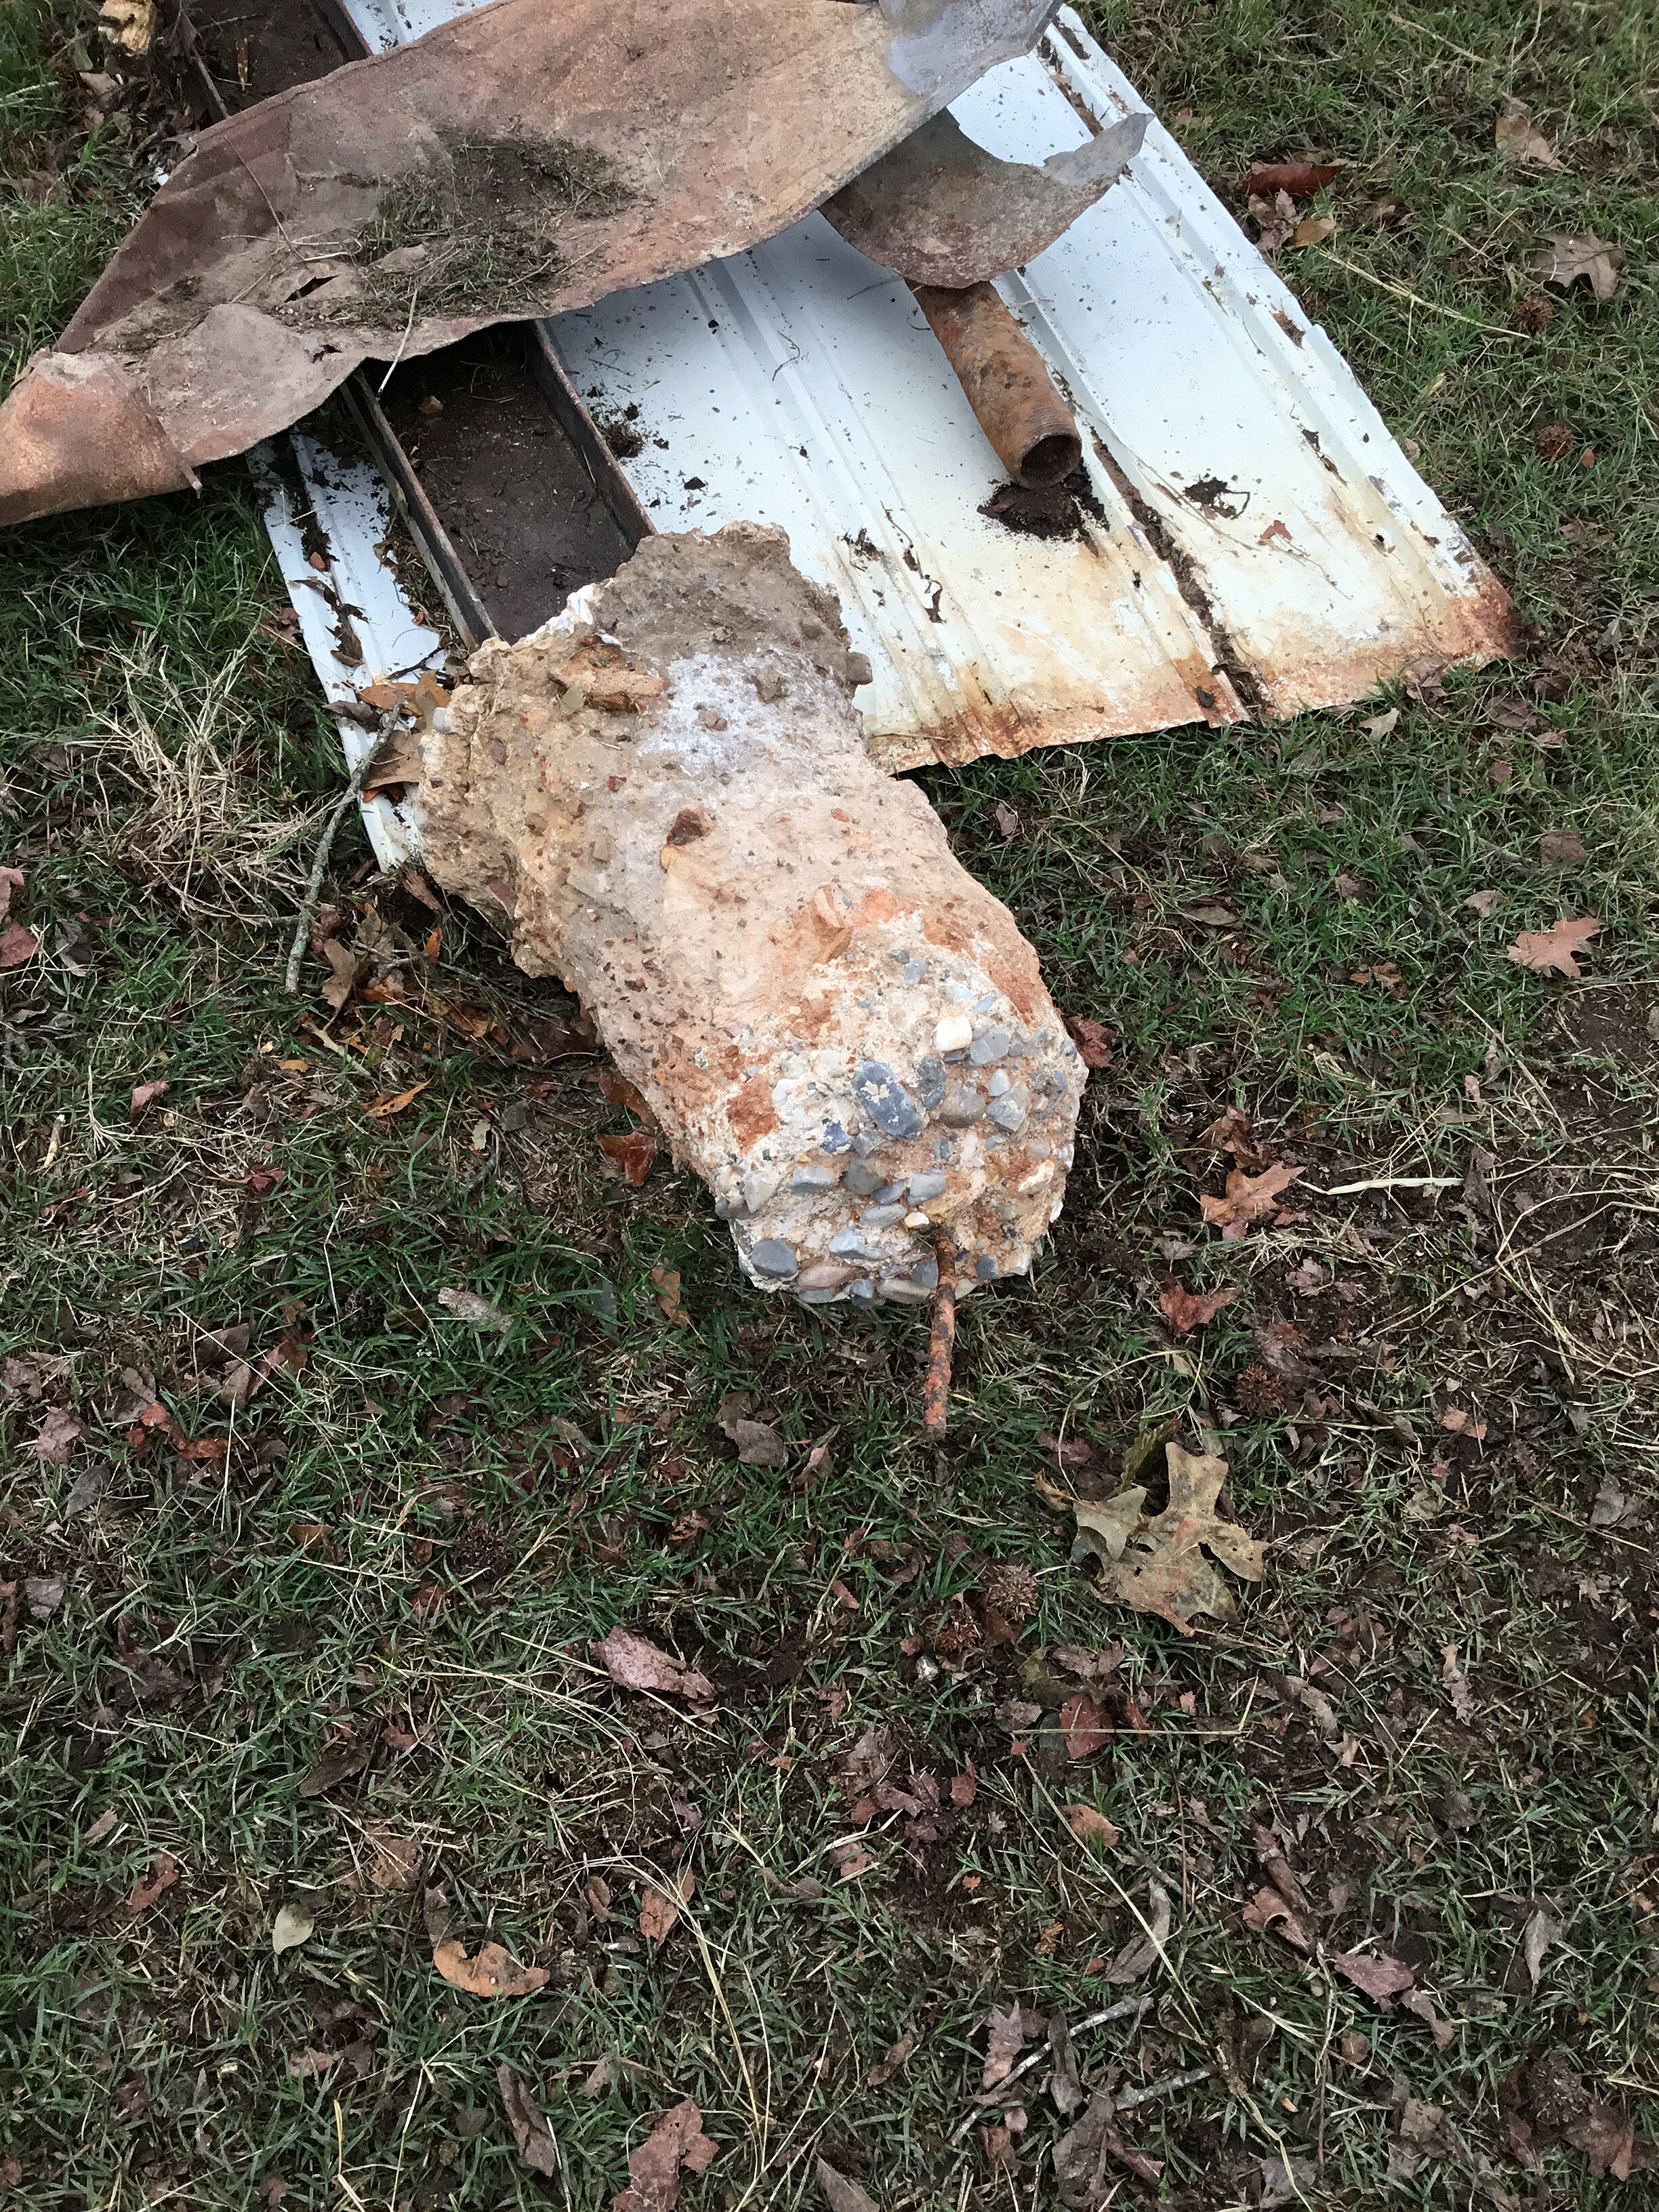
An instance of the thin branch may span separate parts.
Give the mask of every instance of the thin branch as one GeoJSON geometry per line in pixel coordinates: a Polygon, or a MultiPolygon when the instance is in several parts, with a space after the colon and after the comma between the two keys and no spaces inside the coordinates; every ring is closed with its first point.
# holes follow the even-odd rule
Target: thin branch
{"type": "MultiPolygon", "coordinates": [[[[379,748],[378,744],[367,749],[353,770],[348,786],[330,816],[319,842],[289,952],[283,988],[285,995],[295,996],[299,989],[301,967],[307,938],[319,903],[321,884],[338,824],[349,806],[360,798],[364,775],[379,748]]],[[[388,714],[382,719],[381,740],[386,735],[395,717],[388,714]]]]}
{"type": "MultiPolygon", "coordinates": [[[[975,2106],[958,2124],[950,2139],[953,2144],[963,2139],[988,2106],[1002,2100],[1006,2089],[1054,2055],[1046,2039],[1036,2049],[1013,2066],[1001,2081],[979,2094],[975,2106]]],[[[1085,2017],[1069,2029],[1073,2039],[1100,2026],[1133,2016],[1137,2019],[1152,2007],[1151,1996],[1124,1999],[1085,2017]]]]}

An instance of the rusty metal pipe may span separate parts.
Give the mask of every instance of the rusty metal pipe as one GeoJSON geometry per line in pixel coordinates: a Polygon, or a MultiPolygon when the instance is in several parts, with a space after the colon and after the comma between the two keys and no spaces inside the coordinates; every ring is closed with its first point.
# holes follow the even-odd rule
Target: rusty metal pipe
{"type": "Polygon", "coordinates": [[[991,284],[982,282],[960,290],[917,284],[910,289],[961,382],[970,405],[1006,470],[1020,484],[1034,489],[1058,483],[1080,465],[1083,447],[1073,416],[1054,386],[1042,357],[991,284]]]}
{"type": "Polygon", "coordinates": [[[952,1239],[942,1231],[933,1239],[939,1273],[932,1319],[929,1359],[925,1380],[922,1429],[924,1439],[936,1443],[943,1440],[947,1425],[956,1329],[957,1254],[952,1239]]]}

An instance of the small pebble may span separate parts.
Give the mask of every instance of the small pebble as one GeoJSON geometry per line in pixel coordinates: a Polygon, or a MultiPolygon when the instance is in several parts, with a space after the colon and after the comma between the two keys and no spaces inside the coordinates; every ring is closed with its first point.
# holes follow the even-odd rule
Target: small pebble
{"type": "Polygon", "coordinates": [[[880,1139],[871,1133],[864,1130],[858,1130],[851,1139],[852,1150],[862,1158],[880,1150],[880,1139]]]}
{"type": "Polygon", "coordinates": [[[901,1177],[879,1188],[874,1194],[874,1201],[878,1206],[891,1204],[904,1196],[908,1177],[901,1177]]]}
{"type": "Polygon", "coordinates": [[[876,1295],[876,1286],[873,1281],[867,1279],[863,1279],[849,1284],[846,1294],[848,1299],[861,1304],[869,1304],[874,1301],[876,1295]]]}
{"type": "Polygon", "coordinates": [[[1000,1271],[995,1259],[990,1254],[981,1254],[975,1262],[975,1273],[981,1280],[992,1280],[997,1278],[1000,1271]]]}
{"type": "Polygon", "coordinates": [[[860,1218],[860,1229],[873,1231],[892,1226],[904,1218],[907,1208],[902,1204],[878,1204],[866,1210],[860,1218]]]}
{"type": "Polygon", "coordinates": [[[981,1066],[988,1066],[1007,1055],[1011,1042],[1010,1033],[1006,1028],[999,1026],[988,1030],[972,1042],[968,1055],[972,1065],[981,1066]]]}
{"type": "Polygon", "coordinates": [[[791,1192],[802,1194],[825,1191],[835,1188],[837,1179],[835,1170],[828,1165],[803,1164],[796,1167],[791,1180],[791,1192]]]}
{"type": "Polygon", "coordinates": [[[918,1061],[915,1073],[915,1088],[918,1099],[924,1110],[930,1111],[936,1108],[945,1095],[947,1085],[946,1072],[942,1060],[933,1055],[926,1055],[918,1061]]]}
{"type": "Polygon", "coordinates": [[[829,1250],[833,1255],[867,1260],[879,1256],[866,1247],[857,1226],[851,1225],[838,1231],[830,1241],[829,1250]]]}
{"type": "Polygon", "coordinates": [[[930,1291],[937,1287],[939,1278],[939,1266],[936,1259],[929,1259],[920,1263],[909,1271],[909,1279],[919,1286],[930,1291]]]}
{"type": "Polygon", "coordinates": [[[923,1125],[921,1113],[904,1085],[885,1063],[867,1060],[854,1075],[854,1088],[860,1102],[878,1128],[890,1136],[903,1139],[919,1134],[923,1125]]]}
{"type": "Polygon", "coordinates": [[[971,1018],[964,1014],[952,1014],[941,1018],[936,1025],[935,1045],[938,1053],[942,1055],[967,1050],[973,1042],[971,1018]]]}
{"type": "Polygon", "coordinates": [[[909,1195],[913,1204],[921,1205],[941,1194],[945,1188],[946,1177],[941,1170],[931,1170],[913,1175],[909,1179],[909,1195]]]}
{"type": "Polygon", "coordinates": [[[862,1160],[855,1160],[847,1170],[844,1178],[845,1187],[856,1196],[869,1197],[883,1187],[884,1178],[882,1173],[862,1160]]]}
{"type": "Polygon", "coordinates": [[[884,1279],[880,1285],[880,1294],[884,1299],[902,1303],[924,1303],[931,1298],[932,1291],[902,1275],[884,1279]]]}
{"type": "Polygon", "coordinates": [[[822,1152],[833,1157],[848,1150],[851,1141],[845,1128],[838,1122],[831,1122],[825,1127],[821,1144],[822,1152]]]}
{"type": "Polygon", "coordinates": [[[976,1089],[969,1085],[958,1083],[951,1085],[939,1110],[939,1119],[951,1127],[967,1127],[981,1120],[986,1112],[985,1100],[976,1089]]]}
{"type": "Polygon", "coordinates": [[[990,1118],[1003,1130],[1010,1133],[1017,1133],[1024,1125],[1027,1117],[1025,1107],[1013,1096],[1005,1096],[994,1100],[989,1109],[990,1118]]]}
{"type": "Polygon", "coordinates": [[[757,1272],[777,1279],[787,1279],[796,1275],[798,1266],[796,1256],[790,1246],[781,1239],[765,1238],[755,1244],[750,1253],[750,1262],[757,1272]]]}
{"type": "Polygon", "coordinates": [[[799,1279],[798,1288],[802,1291],[836,1291],[845,1285],[854,1271],[848,1265],[831,1261],[819,1261],[802,1271],[799,1279]]]}
{"type": "Polygon", "coordinates": [[[908,985],[916,985],[925,981],[927,972],[926,962],[912,958],[906,960],[902,972],[903,981],[908,985]]]}
{"type": "Polygon", "coordinates": [[[908,1212],[903,1216],[905,1226],[915,1231],[924,1230],[931,1225],[930,1218],[925,1211],[915,1210],[908,1212]]]}
{"type": "Polygon", "coordinates": [[[988,1091],[993,1098],[1005,1095],[1011,1089],[1012,1079],[1005,1069],[999,1068],[994,1071],[988,1082],[988,1091]]]}

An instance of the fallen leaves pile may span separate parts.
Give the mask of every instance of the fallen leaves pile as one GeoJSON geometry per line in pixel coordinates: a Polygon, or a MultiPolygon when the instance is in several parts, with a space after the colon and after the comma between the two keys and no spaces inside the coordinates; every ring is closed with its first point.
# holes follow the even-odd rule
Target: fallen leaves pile
{"type": "Polygon", "coordinates": [[[1189,1453],[1177,1440],[1165,1445],[1169,1503],[1159,1513],[1146,1514],[1147,1488],[1133,1482],[1102,1503],[1062,1497],[1078,1527],[1073,1559],[1094,1559],[1100,1567],[1096,1586],[1103,1597],[1166,1620],[1185,1636],[1199,1613],[1225,1620],[1236,1617],[1237,1602],[1206,1552],[1245,1581],[1260,1582],[1265,1571],[1262,1546],[1216,1510],[1229,1471],[1219,1455],[1189,1453]]]}

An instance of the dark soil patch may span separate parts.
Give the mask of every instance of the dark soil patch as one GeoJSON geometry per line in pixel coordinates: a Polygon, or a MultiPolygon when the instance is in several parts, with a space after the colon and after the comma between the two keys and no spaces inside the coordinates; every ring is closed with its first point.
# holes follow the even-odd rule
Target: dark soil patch
{"type": "Polygon", "coordinates": [[[342,46],[321,10],[306,0],[286,0],[286,4],[248,5],[246,0],[195,0],[186,11],[198,38],[199,52],[228,108],[234,112],[292,87],[319,80],[352,58],[342,46]]]}
{"type": "Polygon", "coordinates": [[[497,629],[509,639],[520,636],[556,614],[571,591],[613,572],[630,550],[613,516],[531,378],[521,331],[506,331],[480,335],[398,370],[384,398],[388,418],[447,528],[497,629]]]}

